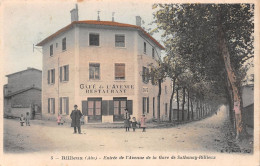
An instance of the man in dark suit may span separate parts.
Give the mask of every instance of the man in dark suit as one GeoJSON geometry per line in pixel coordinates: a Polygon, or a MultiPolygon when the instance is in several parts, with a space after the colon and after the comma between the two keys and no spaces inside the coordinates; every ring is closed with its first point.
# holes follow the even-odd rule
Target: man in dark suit
{"type": "Polygon", "coordinates": [[[82,115],[81,111],[76,108],[79,106],[75,105],[74,104],[74,109],[71,113],[70,116],[72,120],[71,127],[74,127],[74,134],[76,134],[77,132],[76,128],[78,128],[78,135],[79,134],[81,134],[80,119],[82,116],[82,115]]]}

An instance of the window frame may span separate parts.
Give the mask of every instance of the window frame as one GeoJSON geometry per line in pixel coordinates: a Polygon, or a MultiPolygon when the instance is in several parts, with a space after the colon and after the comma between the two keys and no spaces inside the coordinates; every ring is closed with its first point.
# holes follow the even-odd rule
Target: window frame
{"type": "Polygon", "coordinates": [[[149,68],[148,68],[144,66],[143,65],[142,72],[142,79],[143,83],[148,84],[149,82],[149,77],[148,79],[149,72],[149,68]]]}
{"type": "Polygon", "coordinates": [[[114,80],[119,81],[121,80],[122,81],[126,80],[126,64],[124,63],[114,63],[114,80]],[[119,65],[124,65],[124,78],[116,77],[117,72],[118,70],[116,68],[117,64],[118,65],[121,66],[119,65]]]}
{"type": "Polygon", "coordinates": [[[147,45],[145,41],[143,45],[143,51],[145,55],[147,52],[147,45]]]}
{"type": "Polygon", "coordinates": [[[59,113],[63,115],[69,115],[69,97],[60,97],[60,112],[59,113]]]}
{"type": "Polygon", "coordinates": [[[100,45],[100,33],[92,32],[91,31],[88,35],[88,45],[92,47],[100,47],[101,43],[100,45]],[[91,37],[90,36],[93,35],[98,35],[98,45],[92,45],[90,41],[91,37]]]}
{"type": "Polygon", "coordinates": [[[89,65],[89,80],[101,80],[101,71],[100,73],[101,69],[100,71],[101,67],[100,63],[90,62],[89,65]],[[91,70],[92,66],[94,69],[93,78],[91,78],[91,70]],[[100,78],[96,78],[95,71],[96,73],[96,68],[98,68],[98,77],[100,78]]]}
{"type": "Polygon", "coordinates": [[[53,44],[51,44],[50,47],[50,57],[53,57],[53,44]]]}
{"type": "Polygon", "coordinates": [[[55,98],[48,98],[48,113],[51,114],[55,114],[55,98]]]}
{"type": "Polygon", "coordinates": [[[47,73],[47,81],[49,85],[55,84],[55,68],[51,69],[49,69],[47,73]]]}
{"type": "Polygon", "coordinates": [[[117,48],[126,48],[126,39],[125,34],[115,34],[115,46],[117,48]],[[123,35],[124,39],[124,46],[118,46],[116,45],[117,43],[117,37],[121,37],[120,36],[122,37],[123,35]]]}
{"type": "Polygon", "coordinates": [[[62,51],[66,51],[67,49],[67,41],[65,36],[62,40],[62,51]]]}
{"type": "Polygon", "coordinates": [[[69,63],[68,65],[60,66],[60,71],[59,69],[60,73],[59,72],[60,76],[59,74],[60,77],[60,82],[68,82],[69,80],[69,63]]]}

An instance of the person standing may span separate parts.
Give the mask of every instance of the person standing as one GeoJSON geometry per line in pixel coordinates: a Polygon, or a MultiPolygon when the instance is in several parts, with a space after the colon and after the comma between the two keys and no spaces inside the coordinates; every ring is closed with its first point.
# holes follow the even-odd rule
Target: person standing
{"type": "Polygon", "coordinates": [[[130,115],[127,109],[125,109],[124,120],[124,127],[126,128],[126,132],[129,131],[130,125],[130,115]]]}
{"type": "Polygon", "coordinates": [[[26,114],[25,120],[26,122],[26,126],[30,126],[30,115],[28,111],[26,114]]]}
{"type": "Polygon", "coordinates": [[[25,116],[24,118],[23,114],[21,114],[20,120],[20,124],[22,127],[25,122],[25,116]]]}
{"type": "Polygon", "coordinates": [[[61,123],[62,118],[60,114],[58,112],[57,123],[59,126],[61,123]]]}
{"type": "Polygon", "coordinates": [[[137,122],[135,117],[131,118],[133,119],[132,124],[133,131],[134,133],[137,126],[137,122]]]}
{"type": "Polygon", "coordinates": [[[141,120],[140,124],[141,122],[141,126],[139,127],[143,128],[143,131],[141,132],[145,132],[146,130],[145,131],[146,127],[145,121],[146,119],[145,114],[143,114],[143,117],[142,115],[140,122],[141,120]]]}
{"type": "Polygon", "coordinates": [[[81,111],[77,109],[79,107],[76,105],[74,105],[74,109],[71,113],[70,116],[72,120],[71,127],[74,127],[74,134],[76,134],[77,132],[76,128],[78,128],[78,135],[79,134],[81,134],[80,120],[82,116],[82,115],[81,111]]]}

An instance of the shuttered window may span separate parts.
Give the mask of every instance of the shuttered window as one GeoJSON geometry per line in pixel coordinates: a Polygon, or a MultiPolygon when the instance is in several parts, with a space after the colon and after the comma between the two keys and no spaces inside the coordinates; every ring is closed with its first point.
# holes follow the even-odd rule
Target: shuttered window
{"type": "Polygon", "coordinates": [[[63,38],[62,41],[62,51],[65,51],[66,49],[66,38],[63,38]]]}
{"type": "Polygon", "coordinates": [[[149,97],[143,97],[143,114],[148,113],[149,113],[149,97]]]}
{"type": "Polygon", "coordinates": [[[61,66],[60,69],[60,82],[67,81],[69,81],[69,65],[64,65],[66,66],[61,66]]]}
{"type": "Polygon", "coordinates": [[[149,81],[149,69],[147,67],[143,67],[142,75],[142,79],[144,83],[148,83],[149,81]]]}
{"type": "Polygon", "coordinates": [[[53,56],[53,45],[54,44],[50,45],[50,56],[53,56]]]}
{"type": "Polygon", "coordinates": [[[56,114],[55,113],[55,99],[53,98],[48,98],[48,113],[56,114]]]}
{"type": "Polygon", "coordinates": [[[125,80],[125,64],[121,63],[116,63],[115,66],[115,80],[125,80]]]}
{"type": "Polygon", "coordinates": [[[55,82],[55,69],[50,69],[52,70],[48,70],[48,77],[47,75],[48,84],[54,84],[55,82]]]}
{"type": "Polygon", "coordinates": [[[68,115],[69,113],[69,97],[60,97],[60,114],[64,114],[68,115]]]}
{"type": "Polygon", "coordinates": [[[125,36],[123,35],[115,35],[115,47],[125,47],[125,36]]]}
{"type": "Polygon", "coordinates": [[[99,80],[100,78],[100,64],[98,63],[90,63],[89,66],[89,79],[92,80],[99,80]]]}

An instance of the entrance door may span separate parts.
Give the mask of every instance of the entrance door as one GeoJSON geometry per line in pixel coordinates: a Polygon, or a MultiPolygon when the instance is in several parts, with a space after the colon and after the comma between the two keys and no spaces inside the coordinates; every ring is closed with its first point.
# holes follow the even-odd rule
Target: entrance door
{"type": "Polygon", "coordinates": [[[114,114],[113,121],[123,121],[124,119],[125,110],[127,105],[127,99],[125,98],[116,98],[116,100],[115,98],[113,102],[114,104],[114,114]]]}
{"type": "Polygon", "coordinates": [[[88,118],[88,122],[91,123],[96,122],[100,122],[102,121],[101,108],[101,101],[103,100],[99,99],[88,99],[88,110],[87,108],[88,114],[87,112],[88,118]]]}

